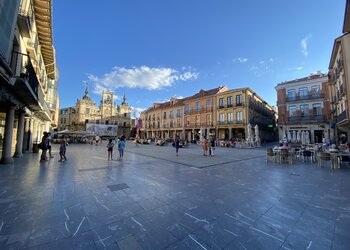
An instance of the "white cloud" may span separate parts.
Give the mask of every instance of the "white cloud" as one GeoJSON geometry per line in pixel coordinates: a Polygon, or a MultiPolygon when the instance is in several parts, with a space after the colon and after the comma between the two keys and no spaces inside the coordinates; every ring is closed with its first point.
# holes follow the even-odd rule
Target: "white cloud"
{"type": "Polygon", "coordinates": [[[95,86],[94,93],[100,93],[104,90],[112,90],[118,88],[138,88],[142,89],[155,90],[160,89],[171,86],[177,81],[185,81],[198,79],[199,73],[187,71],[185,72],[178,72],[177,70],[170,68],[151,68],[147,66],[143,66],[139,67],[128,68],[120,67],[114,67],[110,72],[105,74],[101,77],[90,74],[88,75],[88,79],[93,82],[95,86]]]}
{"type": "Polygon", "coordinates": [[[312,36],[312,34],[309,34],[309,35],[301,40],[300,43],[302,49],[301,51],[304,55],[305,56],[309,55],[308,54],[308,42],[309,40],[312,36]]]}
{"type": "Polygon", "coordinates": [[[297,67],[297,70],[302,70],[304,68],[300,66],[301,67],[297,67]]]}
{"type": "Polygon", "coordinates": [[[265,62],[266,61],[262,60],[258,63],[261,64],[265,64],[265,62]]]}
{"type": "Polygon", "coordinates": [[[236,58],[231,61],[236,62],[237,62],[237,61],[241,63],[245,63],[249,60],[247,58],[243,58],[239,57],[240,58],[236,58]]]}

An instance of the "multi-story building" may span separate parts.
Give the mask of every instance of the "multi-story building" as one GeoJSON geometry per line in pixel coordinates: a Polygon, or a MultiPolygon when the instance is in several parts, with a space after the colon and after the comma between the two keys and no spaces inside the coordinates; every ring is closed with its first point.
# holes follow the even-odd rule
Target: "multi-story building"
{"type": "Polygon", "coordinates": [[[203,137],[213,136],[222,139],[228,139],[235,138],[246,139],[247,135],[246,131],[249,121],[252,126],[259,125],[261,139],[266,141],[274,139],[274,135],[275,113],[274,109],[270,106],[249,88],[230,90],[225,86],[207,90],[201,90],[194,95],[181,99],[177,99],[173,98],[169,101],[164,103],[156,103],[150,108],[141,113],[142,125],[142,133],[143,137],[152,138],[156,137],[169,138],[174,138],[176,134],[188,141],[199,140],[203,137]]]}
{"type": "Polygon", "coordinates": [[[290,81],[279,83],[275,88],[277,92],[278,120],[278,128],[280,141],[295,131],[296,135],[300,131],[309,132],[311,143],[321,143],[324,138],[330,138],[330,127],[329,125],[330,115],[329,88],[327,75],[319,72],[316,74],[311,74],[310,76],[290,81]]]}
{"type": "Polygon", "coordinates": [[[349,141],[350,131],[350,112],[349,114],[350,106],[349,100],[350,94],[350,23],[350,1],[346,0],[346,4],[343,31],[343,35],[335,39],[329,65],[329,72],[328,76],[331,89],[330,93],[331,105],[331,119],[332,123],[331,127],[334,134],[335,143],[344,143],[349,141]]]}
{"type": "Polygon", "coordinates": [[[184,99],[184,122],[186,138],[188,141],[195,140],[199,140],[202,136],[215,135],[216,133],[216,105],[215,107],[216,99],[216,95],[229,89],[225,86],[220,86],[214,89],[206,90],[202,89],[197,93],[189,97],[184,99]]]}
{"type": "Polygon", "coordinates": [[[86,124],[95,124],[118,125],[118,134],[123,134],[128,137],[130,132],[131,124],[131,107],[127,104],[125,94],[121,105],[115,105],[114,96],[113,92],[105,91],[102,94],[102,98],[100,106],[96,106],[94,101],[89,97],[88,92],[88,87],[86,87],[84,96],[76,101],[76,106],[72,107],[64,108],[60,109],[59,116],[59,122],[58,127],[59,131],[66,130],[76,131],[79,130],[86,130],[86,124]]]}
{"type": "Polygon", "coordinates": [[[174,138],[174,136],[179,135],[183,136],[183,99],[172,98],[168,101],[163,103],[154,103],[152,107],[141,113],[143,124],[143,128],[142,132],[144,137],[151,138],[157,137],[162,138],[174,138]]]}
{"type": "Polygon", "coordinates": [[[216,98],[217,120],[217,134],[219,139],[230,139],[234,138],[241,139],[245,139],[248,134],[248,124],[250,123],[252,127],[258,126],[260,133],[260,139],[263,141],[270,141],[274,140],[275,114],[275,110],[253,91],[249,88],[242,88],[240,89],[229,90],[217,94],[216,98]]]}
{"type": "Polygon", "coordinates": [[[55,123],[52,120],[57,110],[57,73],[55,57],[55,51],[53,46],[52,23],[52,0],[3,0],[0,5],[0,35],[1,39],[0,50],[0,124],[4,124],[2,150],[1,163],[11,163],[13,152],[16,157],[21,157],[23,152],[30,152],[34,143],[40,142],[43,131],[49,131],[55,123]]]}

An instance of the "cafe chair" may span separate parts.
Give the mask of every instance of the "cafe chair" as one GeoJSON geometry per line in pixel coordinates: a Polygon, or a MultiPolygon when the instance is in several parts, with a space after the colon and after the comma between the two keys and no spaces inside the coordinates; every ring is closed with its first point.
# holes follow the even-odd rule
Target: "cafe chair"
{"type": "Polygon", "coordinates": [[[341,156],[339,159],[339,167],[343,167],[343,163],[350,163],[350,156],[341,156]]]}
{"type": "Polygon", "coordinates": [[[312,152],[308,150],[303,150],[305,151],[302,151],[303,162],[308,159],[310,159],[311,163],[313,162],[313,157],[312,152]]]}
{"type": "Polygon", "coordinates": [[[266,157],[266,162],[270,161],[275,162],[275,155],[272,148],[267,148],[266,157]]]}
{"type": "Polygon", "coordinates": [[[331,156],[330,154],[325,152],[321,152],[319,155],[318,161],[318,165],[319,167],[323,167],[322,163],[326,161],[327,161],[331,162],[331,167],[332,169],[333,165],[334,164],[331,161],[331,156]]]}

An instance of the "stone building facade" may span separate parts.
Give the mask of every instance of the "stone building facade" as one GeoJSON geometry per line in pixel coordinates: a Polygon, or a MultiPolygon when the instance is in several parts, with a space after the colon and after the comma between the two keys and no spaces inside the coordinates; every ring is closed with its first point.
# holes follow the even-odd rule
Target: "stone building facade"
{"type": "Polygon", "coordinates": [[[76,131],[80,130],[85,131],[86,127],[86,124],[90,123],[95,124],[118,125],[118,134],[124,134],[128,137],[131,127],[131,114],[132,108],[127,104],[125,94],[122,102],[120,105],[116,105],[114,95],[112,92],[106,91],[102,92],[102,99],[99,106],[96,106],[94,101],[89,97],[88,92],[88,87],[86,87],[84,96],[76,101],[76,105],[73,107],[64,108],[60,109],[59,121],[58,128],[59,131],[66,130],[76,131]]]}

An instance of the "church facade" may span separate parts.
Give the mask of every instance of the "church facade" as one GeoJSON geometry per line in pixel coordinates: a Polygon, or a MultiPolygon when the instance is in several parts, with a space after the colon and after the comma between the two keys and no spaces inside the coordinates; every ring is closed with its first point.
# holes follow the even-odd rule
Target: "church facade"
{"type": "Polygon", "coordinates": [[[60,109],[59,118],[58,131],[68,130],[73,131],[79,131],[77,130],[85,131],[86,127],[86,124],[97,124],[114,125],[118,125],[118,135],[124,134],[127,138],[130,132],[131,124],[131,114],[132,108],[127,104],[125,94],[122,102],[120,105],[116,105],[115,100],[114,94],[109,91],[102,91],[102,98],[99,106],[96,106],[95,102],[89,97],[88,92],[88,87],[86,87],[84,96],[76,101],[76,105],[72,107],[64,108],[60,109]]]}

